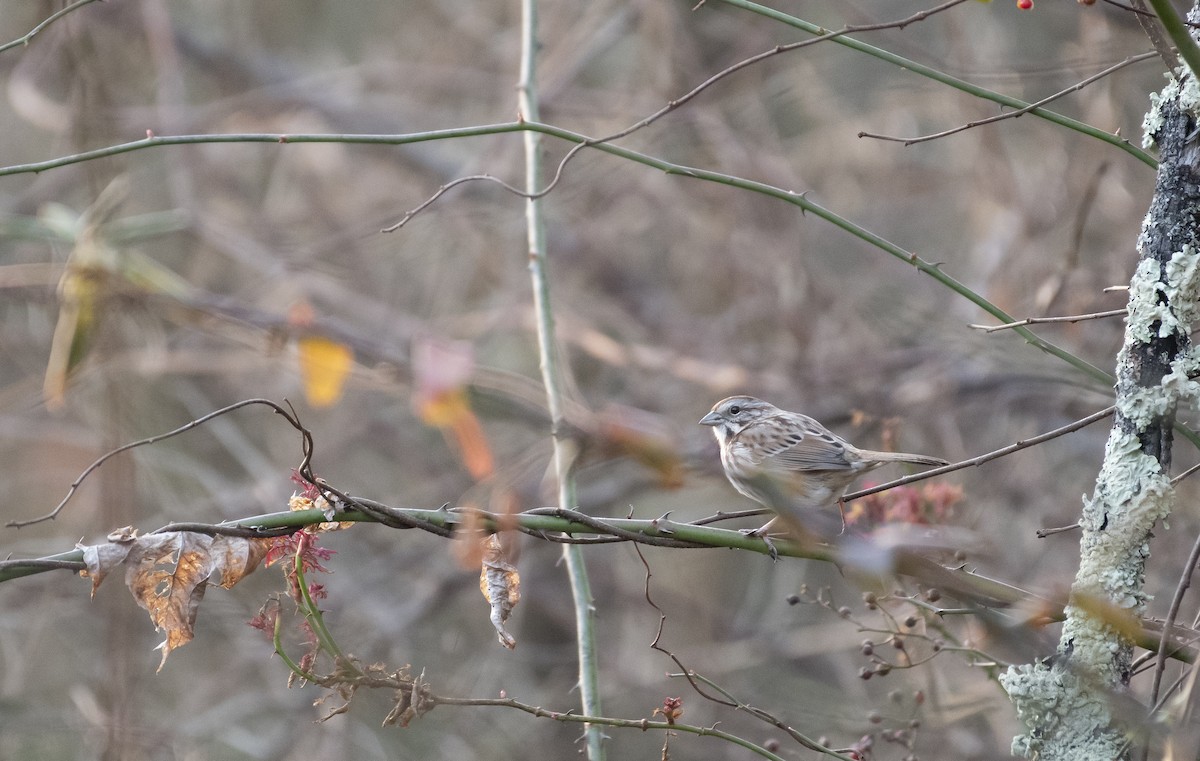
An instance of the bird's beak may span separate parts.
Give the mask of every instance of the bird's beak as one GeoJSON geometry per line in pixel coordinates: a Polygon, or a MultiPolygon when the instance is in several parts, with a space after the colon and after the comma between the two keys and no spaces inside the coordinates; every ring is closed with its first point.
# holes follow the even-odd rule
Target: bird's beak
{"type": "Polygon", "coordinates": [[[706,426],[718,426],[722,421],[719,415],[715,411],[711,411],[701,419],[698,424],[706,426]]]}

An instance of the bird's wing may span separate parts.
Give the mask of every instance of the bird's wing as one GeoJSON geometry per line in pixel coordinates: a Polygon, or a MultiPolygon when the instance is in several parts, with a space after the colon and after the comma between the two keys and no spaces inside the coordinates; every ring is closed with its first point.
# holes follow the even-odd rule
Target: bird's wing
{"type": "Polygon", "coordinates": [[[770,423],[775,430],[788,431],[785,435],[763,437],[759,467],[766,472],[821,471],[833,471],[852,470],[855,465],[853,458],[847,458],[848,450],[852,449],[849,444],[809,417],[795,413],[789,413],[784,420],[776,419],[770,423]]]}

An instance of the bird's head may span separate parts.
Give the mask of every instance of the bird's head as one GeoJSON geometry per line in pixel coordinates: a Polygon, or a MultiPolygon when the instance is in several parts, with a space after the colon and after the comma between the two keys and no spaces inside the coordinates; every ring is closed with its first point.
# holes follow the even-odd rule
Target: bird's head
{"type": "Polygon", "coordinates": [[[710,412],[700,420],[699,424],[713,427],[717,439],[723,442],[740,432],[753,422],[780,412],[777,407],[754,397],[741,395],[726,398],[714,405],[710,412]]]}

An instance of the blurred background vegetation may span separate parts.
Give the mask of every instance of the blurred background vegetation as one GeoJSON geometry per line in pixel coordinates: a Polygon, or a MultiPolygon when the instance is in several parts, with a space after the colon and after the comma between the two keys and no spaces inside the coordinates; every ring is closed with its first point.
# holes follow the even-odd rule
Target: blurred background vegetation
{"type": "MultiPolygon", "coordinates": [[[[510,493],[518,510],[553,503],[544,484],[550,450],[534,339],[522,200],[487,182],[458,186],[395,233],[380,233],[454,177],[485,172],[518,185],[523,172],[520,135],[505,134],[404,146],[213,144],[157,148],[0,180],[0,473],[7,521],[50,510],[83,468],[105,451],[250,396],[292,401],[316,439],[316,472],[344,490],[402,507],[493,503],[510,493]],[[118,260],[119,276],[96,283],[98,323],[57,411],[42,392],[60,308],[55,289],[70,256],[90,233],[118,260]],[[413,366],[414,348],[452,343],[469,359],[471,398],[495,462],[495,476],[479,484],[452,443],[413,406],[431,370],[413,366]],[[296,339],[313,331],[354,347],[356,363],[338,402],[307,404],[296,339]],[[116,177],[129,191],[99,228],[85,215],[116,177]]],[[[694,424],[719,397],[742,391],[812,415],[857,444],[964,459],[1066,423],[1107,405],[1111,392],[1006,332],[984,334],[966,326],[991,319],[929,278],[791,205],[583,151],[546,199],[553,296],[576,422],[585,433],[579,507],[592,514],[689,519],[750,506],[723,481],[711,432],[694,424]],[[634,457],[642,443],[668,453],[664,460],[634,457]]],[[[911,146],[856,137],[862,131],[917,137],[997,113],[994,106],[827,42],[743,69],[619,144],[660,157],[792,189],[931,261],[1018,317],[1114,310],[1126,299],[1101,289],[1127,282],[1155,173],[1114,147],[1028,116],[911,146]]],[[[403,133],[514,120],[519,11],[516,3],[117,0],[85,6],[0,58],[4,166],[160,135],[256,132],[403,133]]],[[[361,694],[348,714],[318,725],[317,689],[291,690],[268,642],[244,624],[281,580],[273,569],[205,599],[196,638],[155,675],[157,636],[117,583],[87,601],[87,584],[57,572],[0,585],[0,758],[218,759],[571,757],[580,728],[496,709],[439,709],[405,729],[379,729],[390,696],[361,694]]],[[[828,565],[735,552],[646,549],[654,599],[667,615],[663,644],[725,688],[837,746],[920,717],[914,752],[924,758],[1005,758],[1016,722],[992,674],[949,652],[924,666],[864,682],[857,627],[818,605],[787,605],[787,595],[824,586],[868,622],[857,590],[828,565]]],[[[367,662],[412,663],[441,695],[514,698],[563,711],[576,704],[572,607],[556,546],[525,540],[521,559],[524,599],[514,615],[515,652],[497,647],[473,569],[460,567],[445,540],[363,525],[330,537],[328,621],[344,647],[367,662]]],[[[541,7],[542,120],[596,137],[628,126],[727,66],[803,34],[720,3],[594,1],[541,7]]],[[[296,433],[266,411],[251,409],[112,461],[90,478],[57,521],[0,534],[5,557],[39,556],[97,540],[119,525],[150,529],[172,520],[213,521],[284,509],[300,454],[296,433]]],[[[1034,101],[1149,47],[1133,16],[1114,6],[1042,1],[1029,13],[1007,1],[965,4],[904,29],[861,34],[862,39],[983,86],[1034,101]]],[[[1106,424],[947,478],[965,491],[953,521],[979,537],[968,558],[981,573],[1045,592],[1062,592],[1075,570],[1074,534],[1036,540],[1035,529],[1071,523],[1099,468],[1106,424]]],[[[645,569],[628,545],[590,549],[606,712],[647,718],[667,695],[684,695],[685,720],[792,747],[779,732],[698,699],[650,645],[660,615],[644,601],[645,569]]],[[[1155,58],[1121,70],[1050,107],[1138,143],[1149,92],[1163,85],[1162,62],[1155,58]]],[[[830,28],[902,18],[924,6],[910,1],[791,2],[780,9],[830,28]]],[[[1123,329],[1114,319],[1038,328],[1039,333],[1108,370],[1123,329]]],[[[1178,516],[1156,546],[1150,591],[1173,587],[1195,493],[1185,485],[1178,516]]],[[[0,18],[0,42],[18,38],[61,5],[9,2],[0,18]]],[[[614,729],[610,758],[654,758],[663,737],[614,729]]],[[[708,738],[674,739],[674,758],[749,758],[748,752],[708,738]]],[[[996,653],[1020,663],[1051,654],[1043,652],[996,653]]],[[[550,166],[571,147],[546,140],[550,166]]],[[[908,750],[885,743],[878,756],[901,758],[908,750]]]]}

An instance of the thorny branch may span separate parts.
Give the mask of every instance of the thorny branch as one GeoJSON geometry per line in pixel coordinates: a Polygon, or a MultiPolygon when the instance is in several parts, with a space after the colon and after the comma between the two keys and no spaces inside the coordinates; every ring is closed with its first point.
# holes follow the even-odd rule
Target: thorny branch
{"type": "MultiPolygon", "coordinates": [[[[303,458],[297,472],[301,478],[315,486],[347,520],[366,519],[395,528],[419,528],[446,538],[467,512],[483,519],[488,529],[499,530],[507,525],[501,517],[475,508],[443,508],[436,510],[400,509],[367,498],[355,497],[314,476],[311,465],[314,444],[311,432],[301,424],[293,411],[267,399],[247,399],[212,412],[170,431],[123,445],[100,456],[75,479],[62,501],[48,514],[23,521],[11,521],[8,526],[18,528],[55,518],[90,474],[115,455],[187,432],[221,415],[255,404],[266,405],[282,416],[301,434],[303,458]]],[[[681,524],[664,517],[649,520],[598,518],[560,507],[542,507],[519,513],[513,526],[529,535],[556,542],[602,543],[628,541],[673,548],[735,546],[767,552],[771,549],[763,540],[738,534],[741,540],[731,545],[727,540],[736,533],[714,528],[718,535],[696,534],[686,537],[676,536],[684,529],[704,531],[710,524],[762,514],[762,509],[720,513],[681,524]],[[567,534],[586,532],[597,536],[574,537],[567,534]]],[[[1072,423],[985,454],[853,492],[843,498],[848,501],[990,461],[1074,431],[1113,414],[1112,406],[1072,423]]],[[[263,536],[287,533],[307,524],[329,519],[324,516],[287,513],[247,519],[225,524],[173,523],[157,531],[184,530],[216,535],[263,536]]],[[[31,567],[35,560],[6,562],[31,567]]],[[[783,546],[783,555],[796,554],[783,546]]],[[[0,562],[0,572],[7,566],[0,562]]]]}

